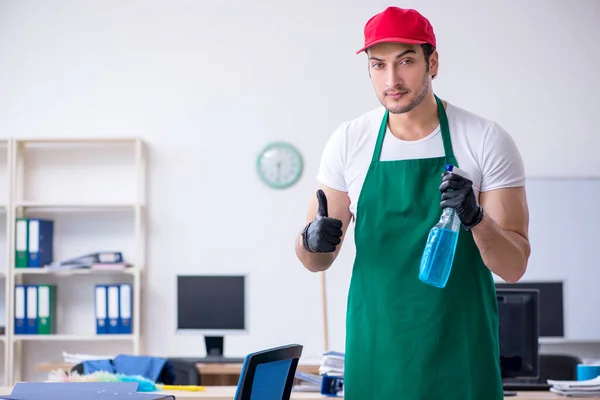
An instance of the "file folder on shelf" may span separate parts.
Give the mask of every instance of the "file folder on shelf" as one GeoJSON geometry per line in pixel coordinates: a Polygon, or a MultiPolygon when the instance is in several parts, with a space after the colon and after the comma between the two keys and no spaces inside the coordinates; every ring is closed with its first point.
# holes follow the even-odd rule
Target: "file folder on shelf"
{"type": "Polygon", "coordinates": [[[107,316],[108,302],[107,285],[96,285],[95,290],[95,307],[96,329],[96,334],[108,334],[108,314],[107,316]]]}
{"type": "Polygon", "coordinates": [[[108,334],[119,334],[119,287],[116,285],[108,285],[107,289],[108,305],[107,313],[108,317],[108,334]]]}
{"type": "Polygon", "coordinates": [[[27,268],[28,264],[29,255],[28,250],[28,243],[29,245],[28,236],[28,220],[24,218],[19,218],[16,220],[15,245],[15,268],[27,268]]]}
{"type": "Polygon", "coordinates": [[[100,284],[95,286],[94,305],[95,310],[96,334],[132,334],[132,318],[133,310],[132,305],[133,301],[132,290],[132,285],[127,282],[122,284],[110,284],[104,285],[100,284]]]}
{"type": "Polygon", "coordinates": [[[132,288],[131,284],[121,284],[119,287],[119,302],[120,300],[119,309],[119,333],[124,334],[131,334],[132,332],[131,320],[132,312],[132,288]]]}
{"type": "Polygon", "coordinates": [[[38,318],[37,325],[38,329],[37,334],[56,334],[56,285],[38,285],[38,318]]]}
{"type": "Polygon", "coordinates": [[[14,315],[14,333],[19,335],[30,334],[56,334],[56,285],[33,285],[15,284],[14,315]]]}
{"type": "Polygon", "coordinates": [[[54,261],[46,266],[49,268],[58,269],[68,269],[89,268],[107,266],[123,265],[123,267],[128,266],[124,261],[122,252],[116,251],[105,251],[103,252],[98,252],[86,254],[68,259],[54,261]]]}
{"type": "Polygon", "coordinates": [[[19,285],[21,284],[15,286],[14,316],[14,334],[26,334],[26,296],[27,294],[25,285],[19,285]]]}
{"type": "Polygon", "coordinates": [[[54,225],[54,221],[47,219],[25,218],[17,218],[15,230],[15,268],[40,268],[52,263],[54,254],[53,247],[54,225]]]}
{"type": "Polygon", "coordinates": [[[53,259],[53,239],[54,223],[52,220],[40,219],[29,219],[28,237],[29,241],[28,248],[29,255],[28,264],[28,268],[40,268],[52,263],[53,259]]]}
{"type": "Polygon", "coordinates": [[[37,286],[31,285],[26,285],[26,324],[26,334],[37,334],[38,305],[37,296],[37,286]]]}

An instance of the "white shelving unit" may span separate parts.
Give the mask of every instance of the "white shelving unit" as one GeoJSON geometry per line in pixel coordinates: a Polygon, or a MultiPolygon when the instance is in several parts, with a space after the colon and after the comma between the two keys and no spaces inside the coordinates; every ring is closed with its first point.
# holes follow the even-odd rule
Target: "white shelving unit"
{"type": "Polygon", "coordinates": [[[60,354],[68,345],[103,343],[107,346],[126,345],[130,354],[142,354],[141,309],[141,290],[145,259],[145,180],[146,158],[143,142],[137,138],[95,138],[75,139],[51,138],[47,139],[16,139],[7,141],[8,192],[6,208],[6,273],[4,279],[6,319],[6,335],[3,341],[5,354],[5,385],[11,385],[24,378],[24,368],[30,369],[32,361],[24,361],[27,346],[35,344],[34,357],[39,351],[39,346],[45,346],[49,352],[54,352],[55,360],[41,359],[40,363],[61,362],[60,354]],[[133,266],[125,270],[60,270],[40,268],[15,268],[15,222],[18,217],[40,217],[54,220],[54,262],[101,251],[123,251],[124,259],[133,266]],[[48,335],[14,335],[14,287],[19,283],[44,284],[57,284],[56,313],[56,333],[48,335]],[[132,283],[133,297],[132,335],[96,335],[93,286],[98,283],[117,283],[132,283]]]}
{"type": "Polygon", "coordinates": [[[8,309],[11,302],[10,296],[11,278],[9,271],[11,252],[11,241],[10,222],[12,218],[11,195],[12,179],[12,141],[9,139],[0,140],[0,220],[3,221],[3,228],[4,236],[3,238],[4,246],[0,245],[4,249],[2,265],[0,267],[0,288],[4,294],[2,308],[4,319],[0,324],[3,324],[5,329],[4,334],[0,334],[0,351],[4,362],[1,368],[0,376],[2,384],[7,385],[9,381],[11,367],[9,354],[10,344],[9,346],[10,330],[13,327],[9,320],[9,314],[8,309]]]}

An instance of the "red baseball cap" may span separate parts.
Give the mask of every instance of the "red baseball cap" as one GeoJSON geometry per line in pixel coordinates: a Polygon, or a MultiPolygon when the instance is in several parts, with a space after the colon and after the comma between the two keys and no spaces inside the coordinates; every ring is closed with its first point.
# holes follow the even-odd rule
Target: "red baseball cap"
{"type": "Polygon", "coordinates": [[[436,40],[433,28],[428,20],[416,10],[412,9],[405,9],[392,6],[377,14],[368,20],[364,28],[365,43],[363,47],[355,53],[358,54],[373,45],[385,42],[395,42],[411,44],[419,44],[430,43],[435,49],[436,45],[436,40]]]}

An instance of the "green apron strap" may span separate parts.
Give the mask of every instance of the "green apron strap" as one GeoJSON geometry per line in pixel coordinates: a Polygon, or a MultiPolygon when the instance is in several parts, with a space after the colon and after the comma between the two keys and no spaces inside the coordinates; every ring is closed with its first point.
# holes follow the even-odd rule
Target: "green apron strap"
{"type": "Polygon", "coordinates": [[[381,123],[376,143],[375,149],[373,153],[371,164],[376,163],[379,161],[384,138],[387,128],[387,124],[389,116],[389,111],[386,109],[384,116],[381,123]]]}
{"type": "Polygon", "coordinates": [[[434,94],[437,103],[438,111],[438,117],[440,122],[440,126],[446,160],[447,163],[458,167],[458,164],[453,152],[450,134],[449,124],[445,110],[442,101],[434,94]]]}
{"type": "MultiPolygon", "coordinates": [[[[458,167],[458,163],[454,155],[451,142],[449,124],[445,110],[442,101],[435,95],[438,111],[438,115],[446,160],[447,163],[458,167]]],[[[371,164],[379,162],[381,151],[387,128],[387,125],[389,117],[389,111],[386,109],[385,113],[380,126],[375,148],[373,154],[371,164]]]]}

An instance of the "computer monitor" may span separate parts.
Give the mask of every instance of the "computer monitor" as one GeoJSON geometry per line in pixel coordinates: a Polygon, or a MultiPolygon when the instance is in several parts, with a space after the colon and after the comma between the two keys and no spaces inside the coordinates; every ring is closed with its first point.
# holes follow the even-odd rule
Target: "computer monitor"
{"type": "Polygon", "coordinates": [[[564,338],[564,317],[563,294],[563,281],[520,281],[516,283],[499,282],[495,284],[496,288],[509,289],[535,289],[539,290],[539,334],[540,338],[548,337],[551,338],[564,338]]]}
{"type": "Polygon", "coordinates": [[[539,351],[538,347],[539,327],[538,315],[539,301],[539,291],[534,289],[496,289],[498,305],[499,320],[500,364],[503,379],[538,378],[539,374],[539,351]]]}
{"type": "Polygon", "coordinates": [[[185,275],[177,277],[177,331],[195,331],[204,333],[207,356],[223,357],[224,351],[224,335],[229,334],[246,333],[246,281],[245,276],[235,275],[185,275]]]}

